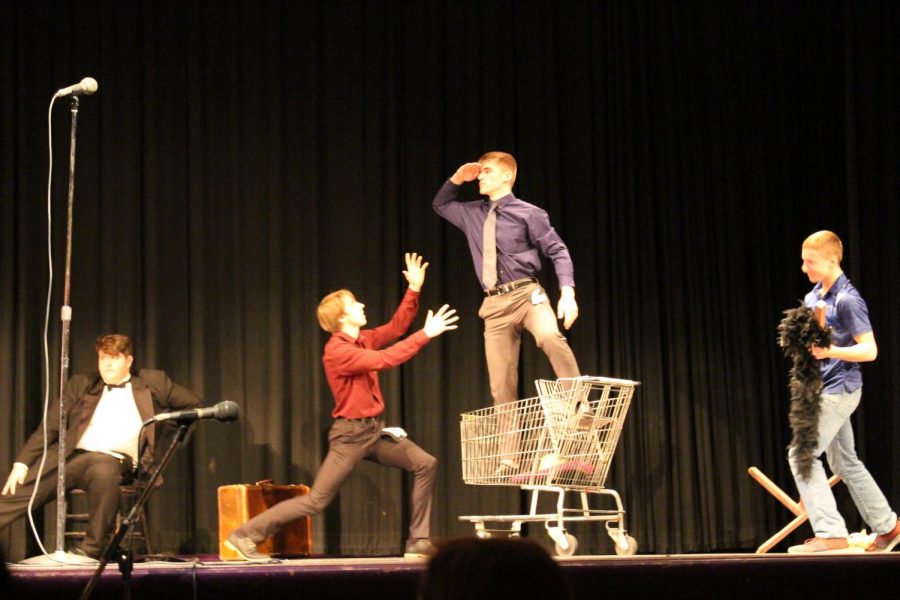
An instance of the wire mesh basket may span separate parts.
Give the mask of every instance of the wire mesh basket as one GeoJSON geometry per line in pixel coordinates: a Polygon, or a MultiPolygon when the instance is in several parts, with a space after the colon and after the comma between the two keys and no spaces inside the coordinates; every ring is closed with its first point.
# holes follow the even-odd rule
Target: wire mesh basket
{"type": "Polygon", "coordinates": [[[463,481],[472,485],[553,486],[591,491],[603,488],[636,383],[626,380],[593,377],[559,380],[539,380],[537,384],[539,396],[461,414],[461,444],[463,481]]]}
{"type": "Polygon", "coordinates": [[[524,522],[543,522],[548,534],[554,540],[557,555],[572,556],[578,548],[577,538],[567,530],[567,523],[605,521],[607,532],[614,542],[616,554],[628,556],[637,553],[637,540],[628,533],[625,524],[625,511],[618,493],[604,485],[634,391],[639,382],[601,377],[580,377],[569,379],[536,381],[538,396],[460,414],[463,481],[467,484],[517,486],[532,493],[529,514],[465,515],[458,519],[473,522],[478,537],[489,537],[496,534],[518,536],[524,522]],[[556,508],[551,512],[538,512],[538,499],[541,491],[556,494],[556,508]],[[590,506],[589,495],[613,500],[614,508],[595,508],[590,506]],[[580,506],[567,508],[566,499],[570,491],[580,498],[580,506]],[[506,525],[500,529],[489,527],[488,523],[506,525]]]}

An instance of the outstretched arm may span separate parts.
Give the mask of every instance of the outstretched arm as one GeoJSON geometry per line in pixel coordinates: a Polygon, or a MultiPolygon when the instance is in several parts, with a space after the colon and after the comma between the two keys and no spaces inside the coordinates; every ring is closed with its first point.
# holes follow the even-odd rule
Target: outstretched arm
{"type": "Polygon", "coordinates": [[[408,290],[389,322],[377,327],[367,330],[372,337],[372,347],[379,348],[390,342],[399,338],[410,326],[418,310],[418,296],[425,279],[425,273],[429,263],[425,262],[423,257],[415,253],[405,253],[406,270],[401,272],[409,284],[408,290]]]}
{"type": "Polygon", "coordinates": [[[411,358],[433,338],[458,327],[455,323],[459,320],[455,310],[447,305],[443,305],[437,312],[429,311],[423,328],[386,349],[380,350],[360,347],[353,343],[333,338],[328,344],[323,359],[327,371],[337,374],[349,374],[375,370],[380,371],[398,366],[411,358]]]}
{"type": "Polygon", "coordinates": [[[333,340],[327,344],[323,361],[326,371],[338,375],[349,375],[362,372],[386,370],[401,365],[412,357],[431,340],[420,330],[385,349],[362,348],[350,342],[333,340]]]}

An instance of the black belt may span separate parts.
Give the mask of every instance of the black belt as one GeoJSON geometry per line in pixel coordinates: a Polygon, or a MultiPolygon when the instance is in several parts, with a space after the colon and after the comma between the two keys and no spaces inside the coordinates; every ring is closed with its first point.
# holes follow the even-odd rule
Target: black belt
{"type": "Polygon", "coordinates": [[[341,420],[355,422],[377,422],[381,417],[373,417],[353,418],[337,417],[337,420],[341,420]]]}
{"type": "Polygon", "coordinates": [[[538,280],[534,277],[528,277],[506,283],[484,292],[485,297],[488,297],[502,295],[531,284],[538,283],[538,280]]]}

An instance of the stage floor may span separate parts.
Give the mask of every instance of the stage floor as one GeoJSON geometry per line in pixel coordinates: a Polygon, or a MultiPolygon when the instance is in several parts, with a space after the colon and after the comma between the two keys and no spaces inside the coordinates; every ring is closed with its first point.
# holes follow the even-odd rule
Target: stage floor
{"type": "MultiPolygon", "coordinates": [[[[629,557],[607,556],[578,556],[557,558],[569,581],[575,599],[593,599],[608,596],[680,598],[708,598],[849,597],[896,597],[896,579],[900,569],[900,551],[893,554],[803,557],[776,553],[764,554],[640,555],[629,557]]],[[[315,557],[268,563],[223,562],[212,556],[182,557],[186,562],[135,563],[131,585],[132,599],[170,599],[256,597],[268,599],[296,598],[299,593],[320,600],[352,598],[414,600],[425,560],[394,557],[315,557]]],[[[78,598],[96,568],[76,566],[38,567],[8,564],[15,585],[11,598],[78,598]]],[[[92,598],[123,598],[123,578],[116,564],[108,565],[92,598]]]]}

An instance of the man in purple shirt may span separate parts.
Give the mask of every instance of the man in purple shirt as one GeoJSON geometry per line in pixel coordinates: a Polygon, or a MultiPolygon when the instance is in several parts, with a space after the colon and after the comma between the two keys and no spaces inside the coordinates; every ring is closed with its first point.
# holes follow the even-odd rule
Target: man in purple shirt
{"type": "Polygon", "coordinates": [[[802,476],[798,465],[796,445],[790,448],[788,458],[795,481],[807,511],[815,536],[804,543],[790,547],[788,552],[794,554],[820,554],[843,553],[863,550],[849,545],[846,525],[838,510],[819,456],[824,451],[832,471],[842,478],[862,516],[877,536],[869,551],[890,552],[900,541],[900,522],[877,484],[856,453],[851,418],[861,399],[862,381],[859,363],[876,360],[877,346],[865,302],[841,269],[842,244],[837,235],[829,231],[820,231],[809,236],[802,244],[802,270],[815,285],[803,302],[812,309],[820,301],[825,303],[826,324],[833,329],[830,347],[811,347],[812,356],[821,361],[823,384],[818,422],[818,443],[809,477],[802,476]]]}
{"type": "MultiPolygon", "coordinates": [[[[463,231],[466,236],[478,279],[486,295],[478,314],[484,321],[485,351],[494,405],[517,400],[518,367],[522,328],[527,329],[534,337],[537,344],[547,355],[558,378],[576,377],[580,375],[576,360],[565,338],[560,332],[556,319],[560,317],[568,330],[579,315],[574,290],[574,270],[568,249],[551,224],[546,211],[515,197],[512,192],[517,170],[515,158],[506,152],[488,152],[476,162],[463,164],[441,188],[433,199],[433,208],[442,217],[463,231]],[[541,265],[541,254],[553,263],[561,290],[556,315],[537,278],[541,265]],[[479,192],[488,199],[461,203],[456,197],[462,184],[478,179],[479,192]]],[[[513,451],[502,463],[512,470],[518,466],[513,451]]]]}

